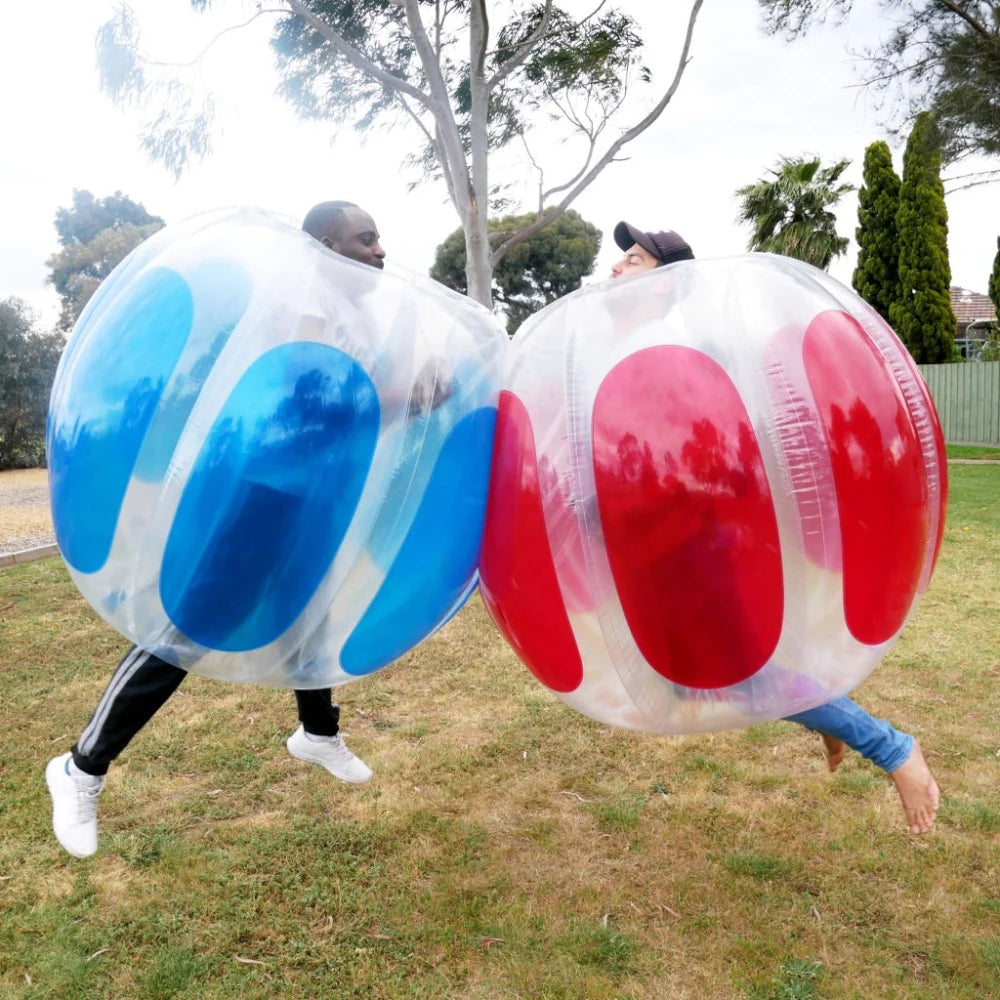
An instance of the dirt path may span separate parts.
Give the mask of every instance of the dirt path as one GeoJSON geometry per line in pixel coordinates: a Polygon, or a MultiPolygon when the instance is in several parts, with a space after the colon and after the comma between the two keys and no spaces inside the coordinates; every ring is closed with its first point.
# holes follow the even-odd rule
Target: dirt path
{"type": "MultiPolygon", "coordinates": [[[[0,471],[0,556],[51,544],[55,542],[49,507],[47,474],[45,469],[0,471]]],[[[949,459],[954,464],[995,464],[992,460],[975,460],[949,459]]]]}
{"type": "Polygon", "coordinates": [[[0,470],[0,555],[52,544],[54,537],[49,507],[47,474],[45,469],[0,470]]]}

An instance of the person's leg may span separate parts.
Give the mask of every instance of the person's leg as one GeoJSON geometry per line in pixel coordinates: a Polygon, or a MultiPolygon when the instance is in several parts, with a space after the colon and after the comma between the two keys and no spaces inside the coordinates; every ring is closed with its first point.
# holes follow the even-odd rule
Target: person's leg
{"type": "Polygon", "coordinates": [[[336,777],[351,783],[364,783],[371,777],[372,773],[365,763],[350,751],[339,732],[339,706],[332,702],[332,689],[327,688],[316,690],[296,690],[295,694],[301,726],[287,741],[286,745],[291,755],[299,759],[320,764],[336,777]]]}
{"type": "Polygon", "coordinates": [[[910,755],[915,741],[911,735],[899,732],[889,722],[875,718],[847,697],[840,697],[830,702],[787,717],[788,721],[796,722],[815,732],[841,741],[884,770],[890,772],[903,764],[910,755]]]}
{"type": "Polygon", "coordinates": [[[910,832],[921,833],[931,830],[939,803],[939,790],[918,744],[911,735],[899,732],[885,720],[876,719],[849,698],[841,697],[821,706],[789,716],[786,720],[798,723],[822,735],[831,770],[835,770],[843,754],[843,745],[850,746],[877,766],[888,772],[900,797],[910,832]]]}
{"type": "Polygon", "coordinates": [[[299,720],[306,733],[317,736],[334,737],[339,733],[339,706],[332,702],[332,692],[330,688],[313,690],[295,690],[295,694],[299,720]]]}
{"type": "Polygon", "coordinates": [[[134,647],[123,658],[106,688],[93,715],[71,751],[73,764],[87,774],[103,776],[110,765],[172,695],[187,676],[186,671],[163,660],[147,651],[134,647]]]}
{"type": "Polygon", "coordinates": [[[836,771],[846,756],[847,744],[842,740],[829,734],[820,732],[819,734],[823,743],[827,759],[828,770],[832,773],[836,771]]]}
{"type": "Polygon", "coordinates": [[[57,840],[70,853],[79,857],[89,856],[97,850],[97,798],[101,791],[108,766],[184,680],[186,672],[134,646],[123,658],[107,686],[91,718],[71,751],[51,760],[46,768],[46,780],[53,803],[52,825],[57,840]]]}

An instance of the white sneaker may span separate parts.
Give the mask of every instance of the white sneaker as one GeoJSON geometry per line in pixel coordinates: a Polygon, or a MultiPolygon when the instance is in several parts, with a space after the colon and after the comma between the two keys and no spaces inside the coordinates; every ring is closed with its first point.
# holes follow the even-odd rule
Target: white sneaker
{"type": "Polygon", "coordinates": [[[299,759],[320,764],[332,774],[345,782],[356,783],[365,783],[372,777],[372,770],[348,749],[341,735],[330,738],[323,738],[322,742],[313,741],[306,736],[304,729],[301,725],[288,739],[286,744],[290,754],[299,759]]]}
{"type": "Polygon", "coordinates": [[[46,768],[45,774],[53,805],[52,825],[56,838],[64,849],[72,855],[82,858],[95,854],[97,848],[97,800],[104,784],[104,778],[89,780],[69,774],[68,769],[71,752],[50,760],[46,768]]]}

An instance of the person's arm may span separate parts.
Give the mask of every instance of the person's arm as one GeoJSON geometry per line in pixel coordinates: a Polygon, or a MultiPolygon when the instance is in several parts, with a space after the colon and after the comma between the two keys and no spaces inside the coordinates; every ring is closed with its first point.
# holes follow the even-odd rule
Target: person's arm
{"type": "Polygon", "coordinates": [[[444,366],[440,364],[436,358],[427,361],[414,380],[409,401],[409,412],[419,415],[438,408],[452,395],[454,388],[454,378],[450,371],[442,370],[444,366]]]}

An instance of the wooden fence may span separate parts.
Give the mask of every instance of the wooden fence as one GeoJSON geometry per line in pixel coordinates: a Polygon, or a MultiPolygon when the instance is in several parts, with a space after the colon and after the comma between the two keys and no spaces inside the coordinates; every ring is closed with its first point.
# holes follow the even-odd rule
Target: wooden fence
{"type": "Polygon", "coordinates": [[[927,365],[921,365],[920,370],[929,388],[939,415],[946,442],[957,444],[974,444],[1000,447],[1000,361],[927,365]]]}

